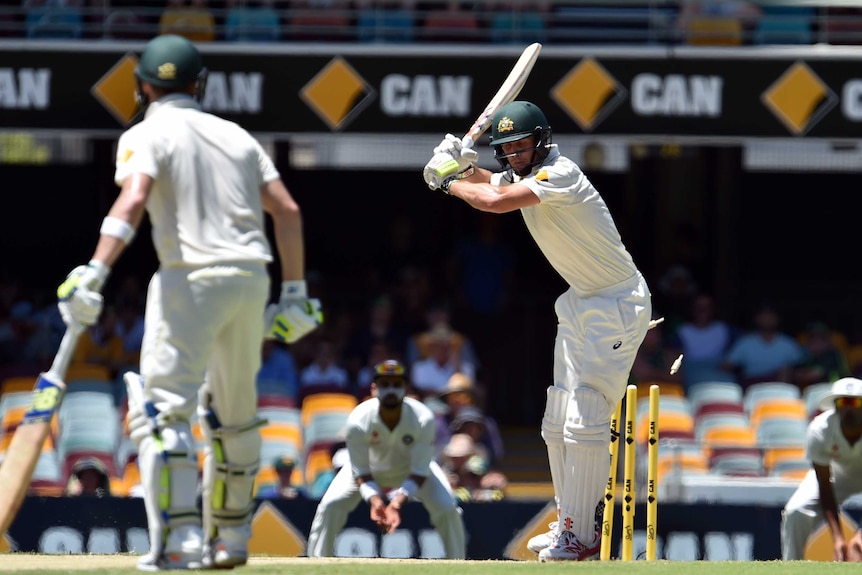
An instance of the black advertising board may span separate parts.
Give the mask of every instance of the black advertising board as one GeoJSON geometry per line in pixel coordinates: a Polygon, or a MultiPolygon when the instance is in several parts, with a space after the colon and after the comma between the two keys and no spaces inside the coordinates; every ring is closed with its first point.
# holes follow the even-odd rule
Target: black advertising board
{"type": "MultiPolygon", "coordinates": [[[[545,47],[521,96],[542,106],[556,133],[578,134],[726,138],[775,137],[858,139],[862,131],[862,52],[849,48],[812,47],[775,51],[742,48],[737,50],[655,49],[593,51],[545,47]]],[[[210,75],[205,108],[240,123],[253,132],[277,134],[316,133],[439,133],[465,131],[497,90],[519,54],[519,48],[435,51],[431,49],[318,46],[304,51],[297,47],[261,53],[225,44],[202,49],[210,75]]],[[[0,44],[0,128],[118,132],[125,125],[120,110],[131,102],[133,58],[140,45],[28,44],[23,51],[20,44],[0,44]]]]}

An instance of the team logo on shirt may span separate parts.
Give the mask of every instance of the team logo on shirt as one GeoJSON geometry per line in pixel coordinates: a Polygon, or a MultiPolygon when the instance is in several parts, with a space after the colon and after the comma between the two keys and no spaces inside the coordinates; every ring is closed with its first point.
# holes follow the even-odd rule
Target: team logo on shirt
{"type": "Polygon", "coordinates": [[[403,435],[402,442],[406,445],[411,445],[414,441],[414,440],[413,436],[409,435],[405,435],[404,437],[403,435]]]}
{"type": "Polygon", "coordinates": [[[380,443],[379,434],[376,430],[372,432],[370,442],[372,444],[378,444],[380,443]]]}

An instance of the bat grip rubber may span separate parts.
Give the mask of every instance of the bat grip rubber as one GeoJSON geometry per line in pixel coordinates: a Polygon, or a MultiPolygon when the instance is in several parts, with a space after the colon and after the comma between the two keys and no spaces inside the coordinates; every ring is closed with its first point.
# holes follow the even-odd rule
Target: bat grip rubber
{"type": "Polygon", "coordinates": [[[67,327],[48,374],[57,380],[62,381],[65,377],[67,371],[70,364],[76,348],[78,340],[84,328],[71,327],[67,327]]]}

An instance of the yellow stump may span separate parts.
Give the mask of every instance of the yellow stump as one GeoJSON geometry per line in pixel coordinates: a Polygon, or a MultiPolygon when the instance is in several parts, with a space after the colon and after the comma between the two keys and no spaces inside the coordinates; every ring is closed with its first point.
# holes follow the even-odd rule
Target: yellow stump
{"type": "Polygon", "coordinates": [[[647,524],[646,559],[650,561],[657,560],[657,489],[658,477],[657,479],[659,440],[659,431],[658,427],[659,417],[660,389],[658,385],[651,385],[649,392],[649,425],[648,448],[647,497],[647,524]]]}
{"type": "Polygon", "coordinates": [[[605,506],[603,512],[602,535],[600,555],[600,560],[606,560],[610,559],[613,531],[613,525],[615,506],[616,476],[619,448],[620,428],[619,423],[621,412],[622,400],[617,405],[615,413],[610,423],[611,441],[609,446],[610,458],[610,470],[609,477],[605,492],[605,506]]]}
{"type": "Polygon", "coordinates": [[[637,395],[637,385],[628,385],[626,391],[625,450],[623,498],[622,506],[623,526],[621,554],[621,559],[625,561],[633,561],[634,526],[635,508],[635,465],[636,443],[635,431],[636,427],[637,395]]]}

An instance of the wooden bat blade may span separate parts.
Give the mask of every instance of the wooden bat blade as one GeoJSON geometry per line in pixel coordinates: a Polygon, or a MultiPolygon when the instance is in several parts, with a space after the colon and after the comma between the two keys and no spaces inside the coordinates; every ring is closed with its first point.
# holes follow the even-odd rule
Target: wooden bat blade
{"type": "Polygon", "coordinates": [[[469,148],[473,146],[475,142],[488,128],[494,115],[499,108],[515,99],[525,84],[534,65],[538,58],[542,47],[541,43],[536,42],[530,45],[524,50],[507,77],[501,85],[497,92],[482,112],[476,119],[474,123],[462,138],[462,146],[469,148]]]}
{"type": "Polygon", "coordinates": [[[43,445],[51,430],[52,419],[65,391],[65,384],[49,374],[41,374],[32,392],[30,407],[17,427],[10,444],[0,465],[0,536],[6,533],[15,518],[29,487],[32,475],[39,459],[43,445]]]}

